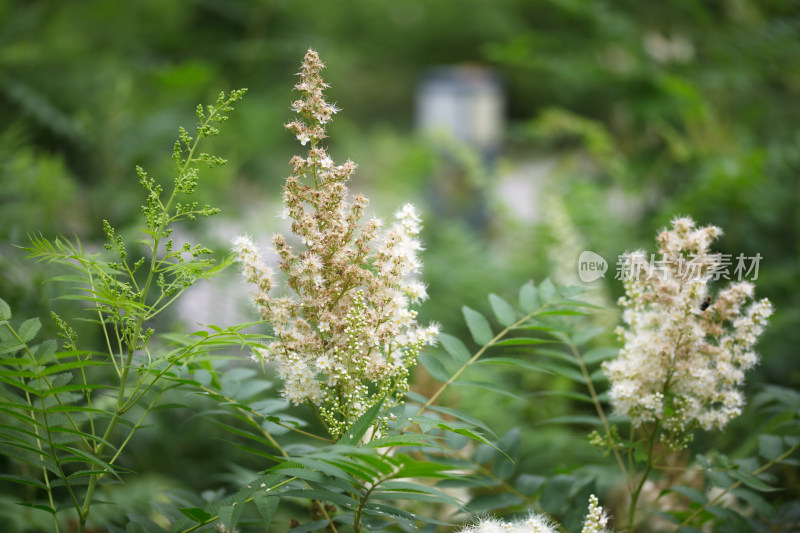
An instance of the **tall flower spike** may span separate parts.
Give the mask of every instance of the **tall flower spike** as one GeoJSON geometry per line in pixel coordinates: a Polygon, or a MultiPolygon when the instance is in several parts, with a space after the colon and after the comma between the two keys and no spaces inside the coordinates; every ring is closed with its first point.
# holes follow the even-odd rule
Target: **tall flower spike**
{"type": "Polygon", "coordinates": [[[262,262],[250,240],[242,236],[233,244],[247,282],[256,286],[253,297],[261,317],[270,323],[277,339],[256,351],[256,358],[277,364],[277,373],[283,381],[283,397],[295,404],[310,404],[324,420],[331,435],[336,438],[378,400],[385,397],[384,408],[401,401],[408,388],[408,374],[424,344],[434,344],[438,331],[437,326],[419,327],[412,305],[427,298],[426,288],[417,278],[421,269],[420,218],[410,203],[398,210],[395,223],[385,231],[379,219],[362,221],[368,200],[360,194],[350,199],[346,184],[357,165],[350,161],[337,166],[320,144],[325,137],[325,125],[339,109],[324,100],[325,85],[320,75],[323,65],[315,51],[307,51],[295,88],[301,95],[290,107],[300,116],[286,126],[308,150],[305,157],[295,156],[290,162],[293,172],[285,181],[282,214],[290,220],[293,237],[273,236],[273,247],[286,284],[284,294],[272,294],[272,272],[262,262]]]}
{"type": "Polygon", "coordinates": [[[708,251],[711,243],[722,231],[714,226],[697,228],[691,217],[673,219],[671,230],[664,230],[657,238],[661,260],[657,266],[648,261],[645,252],[634,252],[626,255],[627,271],[632,274],[624,283],[626,295],[620,299],[625,326],[618,328],[618,334],[624,345],[617,359],[604,363],[603,369],[611,384],[610,399],[616,410],[631,417],[634,426],[657,421],[663,428],[667,442],[675,447],[682,447],[691,440],[691,430],[698,427],[706,430],[723,428],[729,421],[740,414],[744,403],[741,387],[745,373],[759,361],[752,348],[772,312],[772,306],[766,298],[748,305],[754,294],[753,284],[746,282],[735,282],[712,299],[708,286],[714,272],[720,268],[721,256],[708,251]]]}
{"type": "Polygon", "coordinates": [[[608,531],[606,528],[608,522],[608,518],[605,513],[604,509],[599,504],[598,498],[593,493],[589,499],[588,513],[585,519],[581,533],[605,533],[608,531]]]}

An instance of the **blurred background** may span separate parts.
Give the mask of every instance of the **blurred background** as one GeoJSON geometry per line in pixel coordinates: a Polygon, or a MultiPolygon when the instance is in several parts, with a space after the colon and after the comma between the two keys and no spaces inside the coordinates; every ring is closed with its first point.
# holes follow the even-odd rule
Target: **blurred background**
{"type": "MultiPolygon", "coordinates": [[[[629,249],[654,250],[654,234],[678,214],[724,228],[717,251],[761,257],[756,295],[769,297],[778,309],[758,348],[764,359],[747,384],[754,390],[768,382],[796,388],[800,380],[800,304],[800,2],[793,0],[673,0],[669,2],[554,0],[428,0],[332,2],[301,0],[0,1],[0,294],[20,316],[46,316],[49,305],[68,311],[67,303],[52,300],[59,287],[41,282],[52,272],[23,258],[29,234],[78,236],[84,243],[100,242],[102,218],[132,233],[139,225],[142,194],[133,166],[140,165],[165,181],[172,180],[170,152],[179,124],[192,130],[196,103],[213,101],[219,92],[247,86],[249,92],[207,151],[226,157],[230,164],[201,174],[200,200],[221,207],[224,212],[186,231],[225,254],[232,236],[246,231],[266,246],[273,233],[286,230],[277,215],[288,159],[301,148],[282,125],[290,119],[294,75],[307,48],[315,48],[327,65],[328,99],[343,109],[329,127],[329,152],[339,164],[349,157],[360,165],[350,188],[368,195],[373,213],[388,219],[405,201],[417,204],[425,222],[424,278],[432,298],[419,310],[422,321],[437,320],[452,334],[463,336],[461,305],[487,310],[487,292],[513,297],[527,279],[577,283],[577,254],[590,249],[610,261],[599,295],[611,308],[622,288],[613,278],[617,255],[629,249]]],[[[171,447],[143,435],[137,448],[178,484],[198,489],[217,485],[203,474],[222,471],[220,454],[208,454],[203,420],[192,422],[171,447]],[[203,459],[203,472],[189,466],[203,459]]],[[[255,318],[233,268],[223,279],[191,293],[169,324],[229,323],[255,318]]],[[[476,416],[495,421],[498,432],[572,409],[562,403],[522,405],[501,399],[475,403],[476,416]]],[[[582,461],[581,448],[572,454],[538,450],[530,469],[567,468],[582,461]]],[[[736,443],[749,424],[745,416],[727,434],[704,437],[720,445],[736,443]]],[[[542,385],[540,376],[497,375],[531,391],[542,385]]]]}

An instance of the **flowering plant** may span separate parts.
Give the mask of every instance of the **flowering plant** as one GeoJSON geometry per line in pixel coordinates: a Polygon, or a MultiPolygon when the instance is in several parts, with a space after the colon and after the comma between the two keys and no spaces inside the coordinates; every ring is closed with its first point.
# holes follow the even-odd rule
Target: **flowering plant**
{"type": "Polygon", "coordinates": [[[305,56],[295,89],[302,95],[291,107],[301,117],[286,126],[308,150],[307,157],[295,156],[291,162],[293,173],[285,183],[283,216],[293,221],[291,227],[299,242],[293,247],[282,234],[272,237],[281,272],[287,277],[284,295],[272,295],[273,271],[266,266],[248,237],[239,237],[233,245],[245,279],[256,286],[253,298],[261,317],[270,323],[277,339],[254,352],[257,359],[276,363],[284,384],[282,395],[293,404],[306,403],[318,411],[332,437],[336,438],[371,407],[381,401],[386,409],[399,402],[408,390],[408,376],[423,345],[435,343],[438,326],[419,327],[411,304],[427,299],[426,287],[415,278],[422,266],[417,255],[422,248],[418,236],[422,226],[413,205],[407,204],[395,214],[396,224],[382,232],[382,222],[375,217],[362,224],[367,199],[359,193],[350,203],[346,183],[357,167],[351,160],[337,166],[320,144],[325,137],[325,125],[339,109],[325,102],[320,72],[324,65],[312,49],[305,56]]]}
{"type": "Polygon", "coordinates": [[[82,350],[69,320],[53,315],[64,342],[60,351],[52,340],[33,345],[41,324],[35,318],[16,325],[9,306],[0,299],[0,450],[16,470],[1,479],[27,486],[26,508],[46,512],[54,529],[86,531],[100,524],[110,530],[172,532],[288,529],[294,533],[378,530],[412,531],[463,527],[463,533],[580,531],[590,533],[711,527],[720,523],[736,533],[756,530],[756,514],[766,523],[774,507],[757,493],[776,490],[767,469],[789,461],[799,447],[800,394],[775,387],[762,391],[751,404],[772,416],[757,437],[758,456],[731,459],[718,452],[697,455],[693,465],[685,452],[696,429],[722,429],[744,409],[743,376],[759,360],[753,348],[773,309],[767,300],[752,302],[754,286],[740,282],[713,294],[709,284],[719,276],[720,259],[709,247],[722,230],[679,217],[657,239],[668,269],[651,267],[642,251],[626,255],[633,276],[626,280],[619,349],[602,345],[603,326],[591,322],[598,307],[582,297],[585,287],[557,285],[548,279],[523,284],[515,302],[490,293],[491,317],[464,305],[465,340],[418,323],[414,306],[428,298],[421,274],[420,216],[410,204],[400,208],[388,229],[378,218],[364,219],[368,200],[347,190],[355,163],[335,164],[323,146],[326,125],[339,110],[325,100],[319,55],[310,50],[303,60],[292,108],[300,117],[286,125],[308,152],[293,158],[283,191],[283,217],[291,223],[291,235],[274,235],[270,260],[262,258],[250,237],[238,237],[232,245],[261,321],[167,337],[179,346],[170,350],[156,340],[150,322],[195,281],[218,272],[204,246],[172,245],[172,223],[217,212],[177,200],[195,190],[199,163],[217,165],[223,160],[196,151],[200,139],[214,134],[242,90],[198,110],[197,140],[182,129],[173,155],[178,169],[172,193],[165,200],[159,183],[139,171],[148,198],[144,206],[148,253],[132,262],[124,239],[106,222],[107,249],[116,256],[108,262],[68,242],[34,239],[33,256],[77,268],[83,276],[63,278],[80,285],[100,327],[108,354],[82,350]],[[158,493],[144,513],[120,513],[104,521],[89,513],[94,502],[116,490],[103,482],[127,474],[122,455],[162,394],[174,394],[186,402],[166,405],[192,408],[191,401],[212,402],[208,412],[249,460],[232,465],[227,484],[196,494],[186,491],[158,493]],[[545,420],[569,428],[555,437],[538,427],[514,427],[498,438],[487,423],[455,405],[483,402],[493,393],[540,412],[546,396],[583,402],[595,411],[545,420]],[[551,443],[586,443],[584,425],[600,427],[589,439],[607,450],[617,464],[558,465],[556,475],[530,467],[531,457],[547,451],[534,439],[544,433],[551,443]],[[281,380],[276,390],[236,353],[206,358],[213,349],[245,346],[253,358],[281,380]],[[301,418],[284,411],[307,404],[323,425],[301,418]],[[241,333],[246,327],[270,325],[273,336],[241,333]],[[614,491],[627,490],[626,502],[615,502],[614,491]],[[424,369],[411,391],[410,373],[424,369]],[[456,390],[478,390],[480,395],[460,395],[456,390]],[[719,506],[722,501],[740,504],[730,510],[719,506]],[[616,413],[607,417],[606,397],[616,413]]]}
{"type": "Polygon", "coordinates": [[[716,267],[720,266],[719,255],[710,252],[710,244],[722,231],[714,225],[698,228],[691,218],[683,217],[673,221],[671,230],[665,230],[658,236],[659,250],[670,267],[658,273],[646,260],[646,253],[641,251],[628,254],[628,262],[637,275],[625,281],[626,296],[620,299],[624,324],[617,331],[624,345],[617,359],[604,363],[603,368],[611,384],[611,403],[617,411],[629,416],[635,428],[647,423],[656,423],[672,446],[683,447],[692,437],[691,430],[697,427],[707,430],[721,429],[733,418],[740,414],[745,401],[740,389],[744,379],[744,374],[757,363],[758,357],[752,349],[773,310],[766,298],[746,306],[748,300],[753,298],[754,286],[748,282],[737,282],[713,297],[708,286],[716,267]]]}

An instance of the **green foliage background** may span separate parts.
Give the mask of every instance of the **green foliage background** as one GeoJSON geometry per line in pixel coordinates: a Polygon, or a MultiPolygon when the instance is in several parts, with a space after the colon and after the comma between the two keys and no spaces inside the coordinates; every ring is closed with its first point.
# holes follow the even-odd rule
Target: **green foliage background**
{"type": "MultiPolygon", "coordinates": [[[[0,0],[0,292],[20,316],[44,315],[56,288],[42,282],[48,273],[21,258],[30,233],[76,235],[87,244],[101,239],[99,220],[106,218],[121,228],[135,224],[140,196],[134,165],[166,173],[176,125],[192,123],[194,105],[230,88],[249,87],[248,97],[214,149],[232,163],[208,172],[199,190],[201,203],[213,199],[230,220],[259,210],[270,225],[295,141],[284,130],[296,67],[306,48],[316,48],[328,66],[329,95],[344,111],[330,128],[332,156],[361,164],[354,189],[367,190],[376,211],[386,216],[405,200],[420,204],[426,226],[425,278],[432,298],[422,309],[421,321],[438,320],[450,334],[465,337],[459,311],[463,304],[487,311],[486,293],[510,294],[524,281],[558,274],[552,260],[565,229],[546,217],[532,224],[513,219],[498,200],[497,177],[529,160],[555,161],[543,190],[545,207],[558,198],[581,245],[608,258],[637,247],[652,249],[652,235],[678,213],[722,227],[726,232],[717,249],[725,253],[762,254],[757,295],[769,297],[778,309],[759,347],[764,361],[750,381],[798,387],[800,368],[795,352],[800,339],[800,47],[800,1],[782,0],[636,2],[430,0],[325,2],[305,0],[84,1],[74,2],[0,0]],[[493,66],[507,90],[508,125],[500,158],[486,163],[432,147],[413,132],[414,88],[430,66],[473,63],[493,66]],[[669,43],[689,43],[689,53],[654,51],[659,35],[669,43]]],[[[200,492],[221,482],[206,476],[243,462],[209,421],[179,411],[160,414],[154,431],[139,436],[129,466],[146,464],[151,472],[128,487],[149,492],[148,484],[200,492]]],[[[539,398],[523,404],[505,398],[485,402],[456,397],[464,410],[495,423],[497,434],[581,407],[539,398]]],[[[589,445],[570,441],[555,458],[544,444],[563,437],[559,430],[524,431],[523,442],[531,448],[524,469],[549,475],[581,463],[589,445]]],[[[756,422],[744,416],[727,434],[706,436],[710,443],[754,446],[746,431],[756,422]]],[[[533,392],[543,387],[546,378],[498,373],[496,379],[533,392]]],[[[230,246],[211,230],[204,240],[223,252],[230,246]]],[[[609,302],[622,291],[619,283],[608,280],[609,302]]],[[[266,225],[260,231],[269,236],[278,226],[266,225]]]]}

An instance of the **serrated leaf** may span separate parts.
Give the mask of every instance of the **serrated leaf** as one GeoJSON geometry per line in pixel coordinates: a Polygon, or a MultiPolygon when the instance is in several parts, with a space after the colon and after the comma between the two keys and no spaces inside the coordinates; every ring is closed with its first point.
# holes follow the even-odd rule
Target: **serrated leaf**
{"type": "Polygon", "coordinates": [[[212,375],[208,370],[202,369],[197,369],[193,375],[193,379],[202,385],[207,386],[211,384],[212,379],[212,375]]]}
{"type": "Polygon", "coordinates": [[[290,490],[282,492],[282,496],[292,496],[301,498],[321,500],[322,501],[334,503],[346,507],[353,508],[358,506],[359,502],[353,498],[344,494],[320,488],[312,488],[314,489],[302,490],[290,490]]]}
{"type": "Polygon", "coordinates": [[[351,427],[347,429],[337,442],[337,444],[353,445],[357,445],[379,414],[385,400],[385,396],[377,401],[354,422],[351,427]]]}
{"type": "Polygon", "coordinates": [[[319,520],[310,522],[298,526],[289,530],[288,533],[308,533],[323,528],[329,524],[329,521],[326,519],[319,520]]]}
{"type": "Polygon", "coordinates": [[[771,517],[775,514],[775,510],[770,503],[758,494],[749,490],[741,488],[739,488],[731,492],[749,504],[761,514],[767,517],[771,517]]]}
{"type": "Polygon", "coordinates": [[[546,278],[538,287],[538,294],[542,303],[548,303],[556,298],[557,292],[555,287],[550,278],[546,278]]]}
{"type": "Polygon", "coordinates": [[[590,340],[603,333],[607,328],[600,326],[591,326],[589,327],[585,327],[576,332],[572,337],[573,343],[578,346],[582,345],[586,343],[590,340]]]}
{"type": "Polygon", "coordinates": [[[485,345],[492,341],[494,335],[488,322],[482,314],[466,306],[462,306],[462,312],[473,339],[478,345],[485,345]]]}
{"type": "Polygon", "coordinates": [[[490,382],[480,381],[459,380],[452,383],[451,385],[469,387],[473,387],[491,391],[521,401],[525,401],[523,398],[509,391],[508,389],[490,382]]]}
{"type": "Polygon", "coordinates": [[[506,493],[490,494],[477,496],[470,501],[465,507],[473,513],[485,513],[521,504],[523,500],[514,494],[506,493]]]}
{"type": "Polygon", "coordinates": [[[494,434],[482,421],[468,414],[453,408],[442,406],[431,405],[427,408],[432,411],[439,412],[446,414],[482,429],[488,433],[494,434]]]}
{"type": "Polygon", "coordinates": [[[193,507],[191,508],[179,508],[178,510],[185,516],[193,521],[198,523],[202,523],[212,518],[212,515],[207,512],[201,508],[193,507]]]}
{"type": "Polygon", "coordinates": [[[545,420],[538,424],[580,424],[596,426],[600,425],[601,421],[596,417],[585,415],[566,415],[564,416],[556,417],[545,420]]]}
{"type": "Polygon", "coordinates": [[[495,346],[519,346],[551,343],[555,342],[553,340],[532,338],[519,337],[517,338],[513,338],[503,339],[495,343],[495,346]]]}
{"type": "Polygon", "coordinates": [[[532,496],[544,485],[546,478],[542,476],[526,474],[522,474],[515,480],[515,486],[519,491],[527,496],[532,496]]]}
{"type": "Polygon", "coordinates": [[[29,485],[43,490],[47,490],[47,486],[42,482],[35,478],[27,476],[23,476],[11,474],[0,474],[0,480],[4,480],[17,483],[29,485]]]}
{"type": "Polygon", "coordinates": [[[517,320],[517,314],[513,307],[500,297],[492,292],[489,296],[490,305],[499,323],[506,327],[513,325],[517,320]]]}
{"type": "Polygon", "coordinates": [[[385,436],[371,441],[364,446],[374,448],[404,446],[436,446],[436,439],[428,435],[411,433],[404,434],[385,436]]]}
{"type": "Polygon", "coordinates": [[[587,383],[582,373],[574,367],[569,367],[554,363],[547,362],[543,362],[539,365],[547,370],[548,370],[555,374],[565,377],[577,383],[583,384],[587,383]]]}
{"type": "Polygon", "coordinates": [[[24,343],[28,343],[34,339],[41,327],[41,321],[37,318],[32,318],[23,322],[20,326],[18,330],[18,334],[24,343]]]}
{"type": "Polygon", "coordinates": [[[428,372],[433,378],[439,381],[444,382],[449,381],[450,375],[440,361],[433,356],[427,353],[421,353],[418,357],[419,362],[428,372]]]}
{"type": "Polygon", "coordinates": [[[263,520],[264,528],[265,531],[269,531],[273,519],[276,513],[280,503],[280,496],[275,494],[267,494],[266,496],[262,495],[256,495],[254,499],[257,509],[263,520]]]}
{"type": "Polygon", "coordinates": [[[19,502],[15,504],[22,506],[40,510],[45,511],[53,515],[57,512],[52,508],[48,506],[44,505],[19,502]]]}
{"type": "MultiPolygon", "coordinates": [[[[6,341],[0,342],[0,354],[13,353],[17,352],[20,349],[26,345],[22,342],[16,339],[11,339],[6,341]]],[[[14,364],[18,364],[18,362],[14,360],[14,364]]]]}
{"type": "Polygon", "coordinates": [[[759,455],[770,461],[774,460],[784,453],[784,448],[782,439],[778,435],[763,434],[758,435],[759,455]]]}
{"type": "Polygon", "coordinates": [[[550,479],[545,485],[539,500],[540,507],[545,511],[551,514],[560,514],[566,507],[569,500],[564,496],[570,494],[572,488],[576,481],[575,477],[563,474],[559,474],[550,479]]]}
{"type": "Polygon", "coordinates": [[[445,333],[439,333],[438,340],[449,355],[457,362],[463,364],[467,362],[471,359],[472,355],[460,339],[445,333]]]}
{"type": "Polygon", "coordinates": [[[543,391],[538,391],[533,393],[534,396],[553,396],[567,398],[584,402],[589,403],[594,403],[593,399],[588,395],[586,394],[568,390],[545,390],[543,391]]]}
{"type": "Polygon", "coordinates": [[[519,299],[520,307],[527,313],[531,313],[539,307],[537,292],[536,288],[532,282],[529,282],[521,286],[519,293],[519,299]]]}
{"type": "Polygon", "coordinates": [[[0,298],[0,321],[4,322],[10,320],[12,317],[12,313],[9,305],[4,300],[0,298]]]}
{"type": "Polygon", "coordinates": [[[604,347],[606,348],[596,348],[588,351],[581,356],[586,365],[590,365],[602,361],[615,357],[619,352],[619,348],[604,347]]]}
{"type": "Polygon", "coordinates": [[[452,476],[448,473],[458,468],[449,464],[439,463],[432,461],[419,461],[405,454],[398,454],[398,459],[400,459],[402,465],[396,477],[398,478],[448,478],[452,476]]]}
{"type": "Polygon", "coordinates": [[[553,373],[546,369],[521,359],[504,357],[491,357],[489,358],[479,360],[476,364],[483,365],[510,365],[519,367],[527,370],[546,373],[552,375],[553,373]]]}
{"type": "Polygon", "coordinates": [[[549,310],[538,313],[539,316],[546,315],[576,316],[584,316],[588,314],[588,313],[580,311],[569,309],[555,309],[553,310],[549,310]]]}
{"type": "Polygon", "coordinates": [[[706,495],[696,489],[690,487],[678,485],[674,485],[661,491],[659,498],[663,495],[672,492],[678,493],[686,497],[691,501],[702,506],[708,502],[706,495]]]}
{"type": "Polygon", "coordinates": [[[233,504],[220,507],[218,511],[219,518],[223,524],[223,525],[227,527],[229,531],[233,531],[242,513],[243,505],[237,505],[233,504]]]}
{"type": "Polygon", "coordinates": [[[756,490],[763,492],[779,491],[781,489],[770,486],[750,473],[737,469],[732,469],[727,472],[731,477],[756,490]]]}

